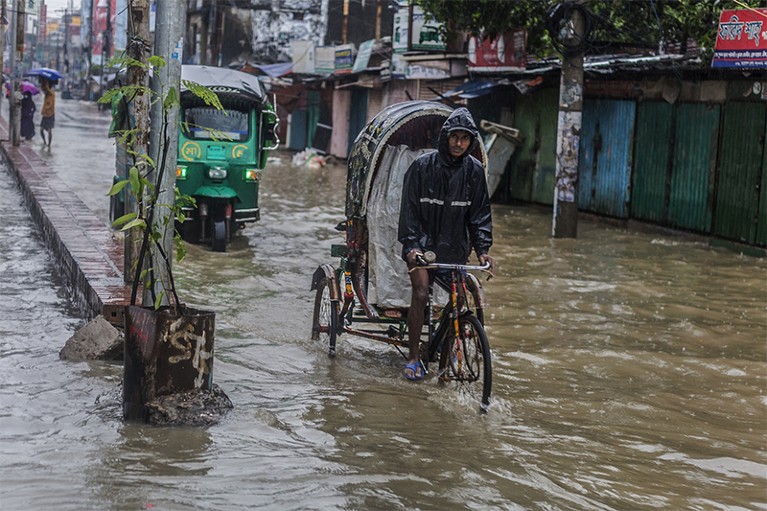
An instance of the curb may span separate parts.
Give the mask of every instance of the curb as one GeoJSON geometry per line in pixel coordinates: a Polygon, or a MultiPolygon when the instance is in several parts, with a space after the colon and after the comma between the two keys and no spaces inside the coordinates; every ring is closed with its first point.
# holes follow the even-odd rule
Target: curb
{"type": "Polygon", "coordinates": [[[122,326],[122,309],[129,304],[131,287],[125,284],[123,277],[124,242],[113,235],[109,227],[92,212],[31,147],[23,145],[15,148],[9,140],[7,121],[0,118],[0,156],[18,183],[34,222],[40,229],[43,240],[65,282],[74,306],[88,321],[101,314],[111,323],[122,326]]]}

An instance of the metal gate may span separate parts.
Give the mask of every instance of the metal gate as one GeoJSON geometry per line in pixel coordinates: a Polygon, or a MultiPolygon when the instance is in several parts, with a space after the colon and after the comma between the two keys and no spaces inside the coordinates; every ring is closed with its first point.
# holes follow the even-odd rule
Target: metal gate
{"type": "Polygon", "coordinates": [[[665,223],[667,214],[668,180],[670,169],[670,160],[673,137],[673,106],[665,101],[647,101],[638,104],[635,144],[635,159],[632,184],[630,209],[632,218],[659,223],[665,223]]]}
{"type": "Polygon", "coordinates": [[[767,106],[760,103],[728,102],[725,106],[719,170],[717,182],[714,234],[729,239],[751,244],[765,245],[765,233],[767,221],[765,213],[765,160],[767,156],[764,149],[765,135],[767,128],[767,106]]]}
{"type": "Polygon", "coordinates": [[[709,233],[711,229],[713,188],[716,164],[717,140],[720,112],[720,105],[700,103],[689,103],[677,105],[668,211],[668,224],[673,227],[709,233]]]}
{"type": "Polygon", "coordinates": [[[624,218],[628,217],[629,186],[632,166],[633,148],[633,134],[636,106],[633,101],[611,100],[584,100],[579,159],[579,175],[578,204],[580,209],[610,216],[624,218]]]}

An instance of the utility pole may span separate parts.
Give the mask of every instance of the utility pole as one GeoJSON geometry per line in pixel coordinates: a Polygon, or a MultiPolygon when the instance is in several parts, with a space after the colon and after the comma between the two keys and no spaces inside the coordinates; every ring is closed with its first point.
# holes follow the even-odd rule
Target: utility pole
{"type": "Polygon", "coordinates": [[[343,10],[342,33],[342,44],[346,44],[347,42],[348,25],[349,5],[349,0],[343,0],[343,10]]]}
{"type": "MultiPolygon", "coordinates": [[[[162,260],[167,257],[167,266],[171,264],[173,257],[173,239],[175,231],[175,218],[169,206],[175,203],[176,169],[178,151],[179,109],[177,103],[165,108],[164,100],[170,88],[180,92],[181,67],[183,59],[184,31],[186,20],[185,0],[166,0],[157,3],[155,30],[155,53],[166,56],[166,66],[155,70],[152,80],[152,90],[155,96],[151,114],[150,154],[156,166],[150,179],[160,190],[153,218],[152,230],[162,233],[161,245],[164,255],[159,253],[157,247],[152,246],[153,275],[149,275],[144,287],[144,304],[149,306],[153,303],[151,291],[154,287],[154,296],[158,296],[163,289],[171,289],[169,282],[169,269],[162,260]],[[161,175],[159,169],[164,169],[161,175]]],[[[162,305],[168,305],[168,297],[164,295],[162,305]]]]}
{"type": "MultiPolygon", "coordinates": [[[[6,0],[0,0],[0,73],[4,70],[5,37],[6,31],[6,26],[8,23],[6,16],[6,0]]],[[[2,102],[0,99],[0,113],[1,111],[2,102]]]]}
{"type": "Polygon", "coordinates": [[[10,99],[9,122],[9,133],[11,142],[13,146],[20,146],[20,106],[17,96],[17,92],[20,88],[19,76],[21,63],[19,56],[23,57],[25,22],[25,0],[15,0],[12,11],[12,31],[10,40],[12,46],[9,53],[11,60],[11,75],[9,101],[10,99]]]}
{"type": "MultiPolygon", "coordinates": [[[[147,173],[147,162],[137,156],[148,154],[148,148],[150,125],[150,108],[149,75],[146,67],[151,47],[149,40],[150,0],[129,0],[129,25],[128,42],[126,50],[127,55],[143,65],[129,66],[128,71],[129,83],[137,89],[136,95],[128,99],[130,115],[134,122],[127,149],[129,158],[142,176],[147,173]]],[[[124,247],[124,280],[128,283],[133,283],[133,296],[137,293],[138,282],[133,280],[138,259],[140,239],[138,229],[130,229],[125,232],[124,247]]],[[[126,194],[125,213],[135,212],[136,206],[135,202],[129,199],[130,194],[126,194]]]]}
{"type": "Polygon", "coordinates": [[[585,21],[584,16],[585,8],[578,3],[566,11],[569,17],[562,19],[559,36],[562,42],[563,50],[559,102],[559,112],[557,134],[557,153],[552,236],[556,238],[577,238],[578,204],[578,195],[577,191],[580,137],[582,120],[583,80],[583,42],[585,38],[585,21]]]}

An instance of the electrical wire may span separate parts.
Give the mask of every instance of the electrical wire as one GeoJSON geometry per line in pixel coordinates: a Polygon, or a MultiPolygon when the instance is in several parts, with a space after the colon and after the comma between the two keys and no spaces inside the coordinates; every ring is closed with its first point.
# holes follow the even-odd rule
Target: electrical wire
{"type": "Polygon", "coordinates": [[[553,5],[546,12],[545,27],[549,34],[553,44],[558,51],[566,55],[583,53],[584,49],[589,46],[589,37],[594,25],[592,13],[584,6],[576,2],[568,1],[553,5]],[[570,25],[573,14],[576,12],[580,14],[583,20],[584,25],[582,34],[574,34],[570,25]]]}

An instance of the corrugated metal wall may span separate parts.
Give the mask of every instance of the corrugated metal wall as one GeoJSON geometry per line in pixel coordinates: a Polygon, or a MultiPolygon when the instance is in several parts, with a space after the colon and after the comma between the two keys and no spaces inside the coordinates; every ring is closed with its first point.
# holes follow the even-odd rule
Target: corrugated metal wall
{"type": "Polygon", "coordinates": [[[667,195],[672,134],[673,126],[673,106],[666,102],[649,101],[639,103],[637,107],[637,120],[635,136],[635,160],[632,181],[630,212],[632,218],[653,222],[662,223],[666,220],[667,195]]]}
{"type": "Polygon", "coordinates": [[[556,163],[556,137],[558,102],[558,88],[547,88],[519,97],[515,109],[515,118],[513,126],[519,130],[524,136],[523,144],[515,150],[500,186],[499,194],[502,200],[519,200],[544,204],[553,204],[554,179],[556,163]]]}
{"type": "MultiPolygon", "coordinates": [[[[725,103],[645,101],[597,99],[584,101],[579,160],[579,209],[621,218],[633,218],[675,228],[706,234],[759,246],[767,246],[767,104],[759,101],[745,102],[739,98],[725,103]]],[[[496,198],[505,201],[519,200],[544,204],[552,204],[556,156],[556,132],[559,89],[549,88],[519,97],[514,106],[515,125],[525,136],[524,142],[511,158],[496,198]]]]}
{"type": "Polygon", "coordinates": [[[761,227],[761,244],[765,245],[764,232],[764,225],[767,221],[764,212],[764,166],[765,156],[764,145],[765,131],[767,124],[767,106],[757,103],[729,102],[725,104],[721,149],[721,153],[717,183],[714,233],[722,237],[751,244],[757,243],[761,227]],[[760,205],[760,193],[763,198],[760,205]]]}
{"type": "Polygon", "coordinates": [[[706,233],[710,232],[712,220],[714,174],[716,166],[717,140],[720,112],[719,105],[698,103],[677,104],[670,193],[669,197],[668,219],[669,226],[706,233]]]}
{"type": "Polygon", "coordinates": [[[585,100],[583,107],[583,116],[580,142],[578,203],[580,209],[610,216],[624,218],[628,217],[629,186],[633,159],[633,134],[636,111],[635,101],[609,100],[585,100]]]}

